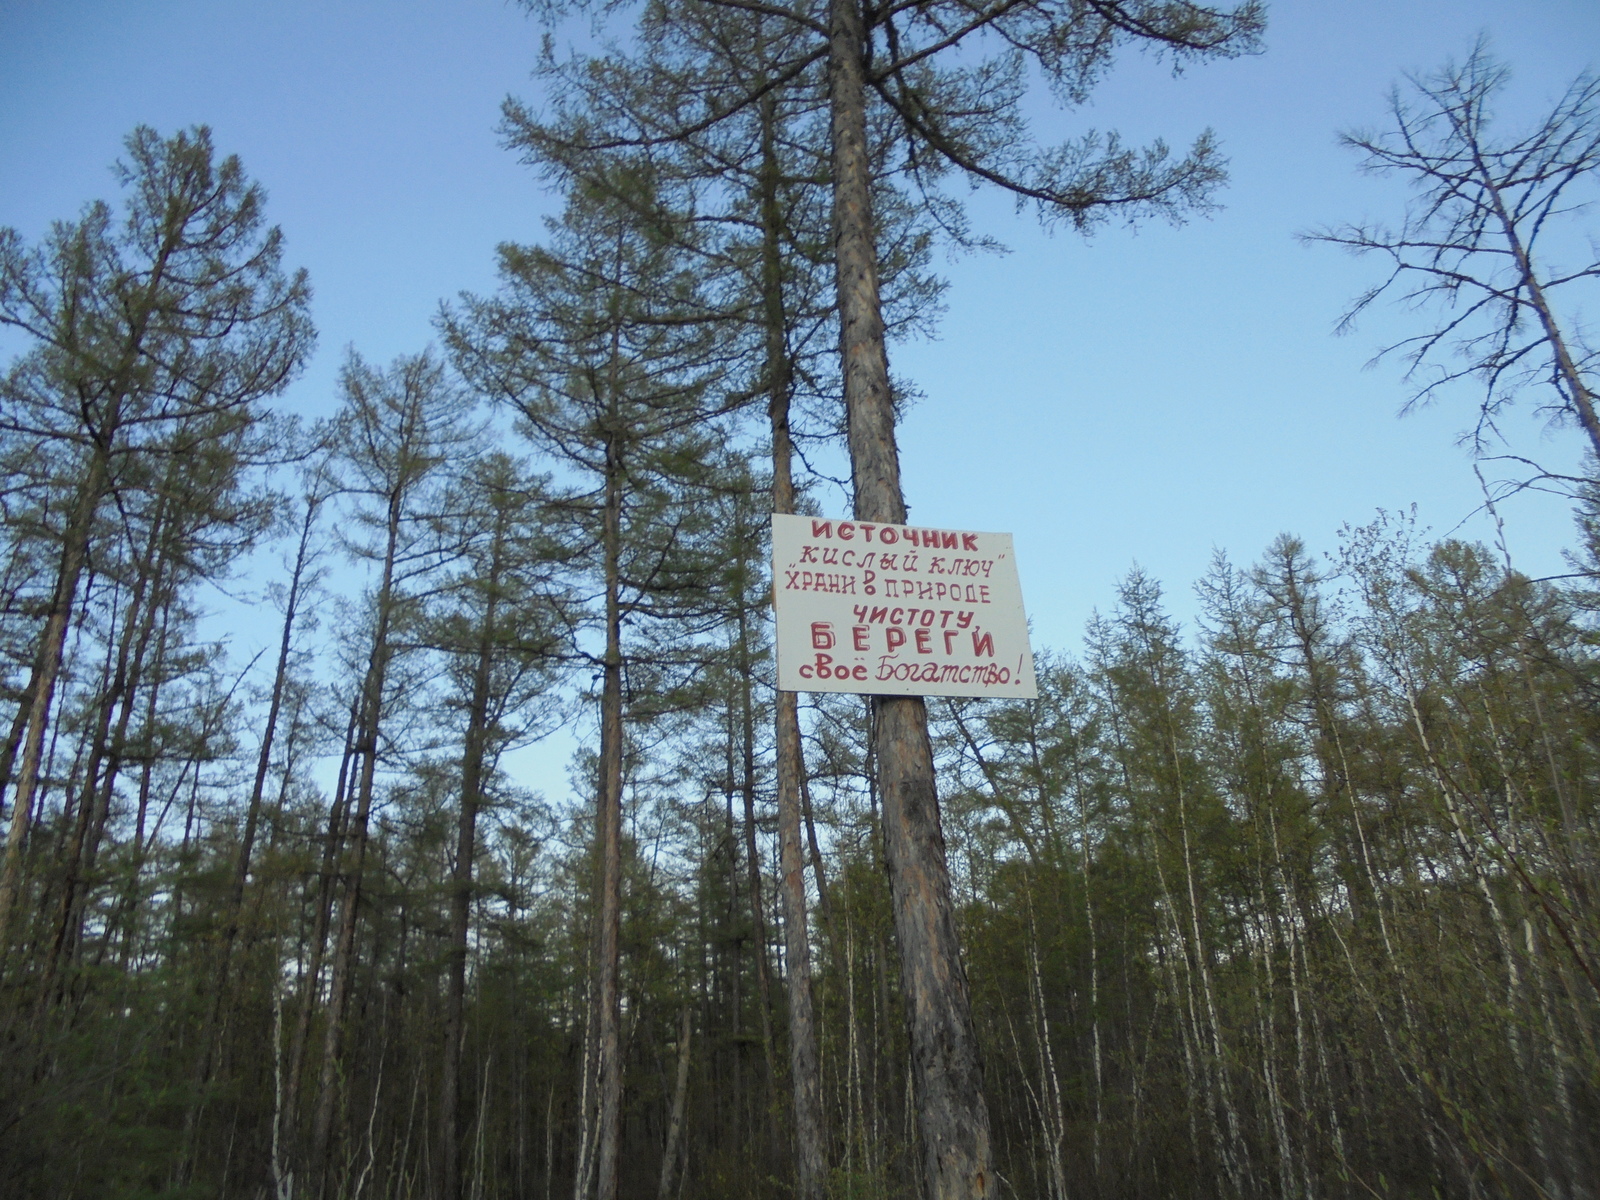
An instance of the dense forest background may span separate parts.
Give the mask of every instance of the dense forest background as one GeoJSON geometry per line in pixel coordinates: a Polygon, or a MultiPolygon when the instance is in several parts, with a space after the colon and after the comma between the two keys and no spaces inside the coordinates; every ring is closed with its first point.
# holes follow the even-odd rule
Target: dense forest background
{"type": "MultiPolygon", "coordinates": [[[[642,57],[549,64],[552,112],[506,111],[507,138],[566,198],[541,244],[499,248],[500,291],[445,304],[436,347],[378,365],[349,350],[333,415],[316,425],[288,420],[273,404],[313,347],[309,281],[288,267],[258,186],[200,130],[129,135],[116,204],[92,204],[33,246],[0,231],[0,318],[28,339],[3,381],[0,750],[0,1195],[587,1197],[598,1173],[602,856],[595,803],[616,771],[621,801],[622,1196],[733,1197],[793,1195],[791,936],[808,946],[829,1196],[921,1196],[919,1133],[866,700],[800,696],[800,841],[809,924],[785,928],[765,535],[773,505],[810,506],[842,435],[823,73],[763,20],[700,17],[647,29],[642,57]],[[529,786],[517,754],[560,726],[600,732],[561,788],[529,786]],[[227,654],[201,598],[217,586],[245,597],[221,619],[272,627],[274,651],[248,663],[227,654]],[[671,145],[615,132],[681,122],[731,75],[752,102],[671,145]]],[[[1285,534],[1248,565],[1219,557],[1197,588],[1200,621],[1180,629],[1156,580],[1134,571],[1108,599],[1078,654],[1038,652],[1039,700],[930,702],[943,822],[1002,1194],[1029,1197],[1594,1197],[1600,1168],[1600,929],[1595,760],[1600,747],[1600,491],[1591,480],[1543,476],[1575,505],[1570,574],[1529,580],[1498,546],[1429,540],[1403,512],[1346,529],[1330,557],[1285,534]]],[[[1592,355],[1554,320],[1595,269],[1540,276],[1513,254],[1512,281],[1486,272],[1488,335],[1445,323],[1400,354],[1468,350],[1453,382],[1482,383],[1481,446],[1514,398],[1546,407],[1593,440],[1592,355]]],[[[925,329],[938,315],[933,248],[973,236],[933,169],[887,135],[873,165],[877,247],[890,339],[925,329]]],[[[1597,172],[1596,87],[1581,79],[1500,185],[1540,231],[1597,172]]],[[[981,149],[1014,131],[972,89],[1013,86],[983,66],[898,94],[937,147],[934,100],[981,149]]],[[[1180,210],[1222,180],[1221,164],[1200,144],[1176,161],[1123,164],[1180,210]]],[[[1323,230],[1325,239],[1403,257],[1441,201],[1400,230],[1323,230]]],[[[1420,296],[1458,304],[1482,242],[1464,245],[1420,296]]],[[[1457,80],[1477,105],[1494,99],[1493,62],[1475,54],[1457,80]]],[[[1396,121],[1449,93],[1440,75],[1396,121]]]]}

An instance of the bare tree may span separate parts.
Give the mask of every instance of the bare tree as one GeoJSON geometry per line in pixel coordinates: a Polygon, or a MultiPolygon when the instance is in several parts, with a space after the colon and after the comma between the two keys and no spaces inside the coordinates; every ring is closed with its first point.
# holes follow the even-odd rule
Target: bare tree
{"type": "Polygon", "coordinates": [[[1577,77],[1530,133],[1502,139],[1492,129],[1494,104],[1511,75],[1480,40],[1462,65],[1449,64],[1428,76],[1406,76],[1407,90],[1394,89],[1389,100],[1391,127],[1382,133],[1361,131],[1342,135],[1342,142],[1363,155],[1362,169],[1375,175],[1403,175],[1416,192],[1399,226],[1365,222],[1317,230],[1308,239],[1342,245],[1357,255],[1375,253],[1390,263],[1389,275],[1354,301],[1338,326],[1344,332],[1379,297],[1390,293],[1410,308],[1440,307],[1443,317],[1430,329],[1387,346],[1377,356],[1400,354],[1419,387],[1406,409],[1430,401],[1441,389],[1467,378],[1483,386],[1476,424],[1466,438],[1479,453],[1498,435],[1497,418],[1525,386],[1548,383],[1556,395],[1540,407],[1559,420],[1576,420],[1600,455],[1600,419],[1595,412],[1595,351],[1587,346],[1573,309],[1561,305],[1600,277],[1594,239],[1559,241],[1588,209],[1583,193],[1600,181],[1600,81],[1587,72],[1577,77]],[[1577,263],[1557,264],[1559,251],[1580,252],[1577,263]]]}

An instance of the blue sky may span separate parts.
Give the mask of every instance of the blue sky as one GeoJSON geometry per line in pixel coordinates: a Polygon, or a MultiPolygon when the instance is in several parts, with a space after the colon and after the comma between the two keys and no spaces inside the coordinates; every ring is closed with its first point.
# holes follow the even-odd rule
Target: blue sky
{"type": "MultiPolygon", "coordinates": [[[[1064,137],[1090,125],[1181,145],[1210,125],[1233,163],[1222,211],[1182,227],[1104,228],[1089,242],[1064,231],[1048,237],[1000,196],[972,194],[975,227],[1007,242],[1013,253],[949,261],[948,311],[937,340],[899,348],[892,365],[925,392],[901,432],[907,494],[917,523],[1013,532],[1036,644],[1075,649],[1090,611],[1110,607],[1116,580],[1136,562],[1163,582],[1179,616],[1193,614],[1192,587],[1217,547],[1248,564],[1280,530],[1298,533],[1318,552],[1335,547],[1339,526],[1412,505],[1435,531],[1487,536],[1470,459],[1454,442],[1473,415],[1470,393],[1402,421],[1396,414],[1407,393],[1397,367],[1362,368],[1377,347],[1419,327],[1417,318],[1384,308],[1343,339],[1330,334],[1345,303],[1373,279],[1377,266],[1295,242],[1296,231],[1368,215],[1399,215],[1402,185],[1358,176],[1335,131],[1382,121],[1385,91],[1401,74],[1463,55],[1482,31],[1517,73],[1505,121],[1534,110],[1600,57],[1600,5],[1590,0],[1300,0],[1273,5],[1263,55],[1191,69],[1178,79],[1147,59],[1130,56],[1083,110],[1045,121],[1040,133],[1064,137]]],[[[307,413],[327,406],[344,346],[380,362],[429,343],[438,302],[462,290],[491,290],[493,245],[536,238],[553,200],[497,141],[498,104],[509,93],[537,100],[529,74],[540,32],[516,7],[496,0],[284,0],[268,6],[177,0],[0,0],[0,221],[30,238],[114,188],[107,168],[136,122],[165,131],[203,121],[269,190],[269,218],[285,230],[289,262],[311,270],[319,355],[288,401],[307,413]]],[[[1558,573],[1571,526],[1562,504],[1523,497],[1503,510],[1515,560],[1533,575],[1558,573]]],[[[1524,415],[1509,422],[1516,450],[1566,468],[1576,462],[1577,436],[1524,415]]]]}

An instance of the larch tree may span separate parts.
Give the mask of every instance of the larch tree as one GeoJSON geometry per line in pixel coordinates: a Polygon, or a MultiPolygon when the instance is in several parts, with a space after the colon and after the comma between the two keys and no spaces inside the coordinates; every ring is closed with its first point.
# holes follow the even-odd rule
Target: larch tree
{"type": "MultiPolygon", "coordinates": [[[[832,224],[840,355],[856,518],[877,523],[903,524],[907,516],[894,431],[896,412],[888,365],[873,203],[873,163],[885,150],[901,158],[904,176],[936,206],[942,177],[987,182],[1038,206],[1047,220],[1064,217],[1083,230],[1113,215],[1177,214],[1204,203],[1225,174],[1209,131],[1176,160],[1160,142],[1138,152],[1095,132],[1057,147],[1039,147],[1029,135],[1023,108],[1032,76],[1043,77],[1057,102],[1080,105],[1121,46],[1132,44],[1171,55],[1175,64],[1253,51],[1263,24],[1262,9],[1252,1],[1229,11],[1190,3],[1125,2],[1045,4],[893,3],[867,10],[850,0],[786,7],[727,0],[717,6],[771,15],[792,25],[789,59],[739,93],[684,94],[676,120],[658,129],[617,134],[599,130],[591,149],[662,145],[732,119],[821,63],[827,67],[832,224]]],[[[925,707],[919,697],[876,697],[873,702],[874,742],[904,987],[909,1009],[927,1192],[934,1199],[992,1195],[995,1188],[981,1080],[950,895],[925,707]]]]}
{"type": "Polygon", "coordinates": [[[77,957],[96,881],[96,865],[108,833],[124,768],[155,755],[154,733],[142,719],[173,680],[163,658],[206,671],[218,657],[192,642],[179,654],[176,630],[194,620],[193,593],[202,581],[219,581],[269,527],[273,504],[270,494],[250,486],[250,465],[266,448],[260,428],[231,414],[215,414],[173,430],[179,445],[151,442],[140,459],[126,461],[116,491],[116,519],[102,522],[91,544],[90,567],[100,579],[116,581],[91,607],[103,618],[107,659],[90,704],[92,713],[80,779],[64,799],[63,814],[71,813],[71,828],[59,862],[61,877],[41,990],[51,993],[60,971],[77,957]]]}
{"type": "MultiPolygon", "coordinates": [[[[812,55],[798,73],[793,67],[811,33],[781,12],[697,3],[649,6],[641,23],[638,53],[542,64],[553,111],[540,115],[508,99],[503,127],[510,143],[547,176],[566,181],[595,176],[616,152],[648,154],[671,187],[672,204],[693,218],[694,239],[685,247],[711,279],[724,326],[737,333],[744,348],[747,399],[765,402],[771,440],[773,512],[797,512],[796,447],[836,436],[840,428],[838,380],[827,367],[837,341],[835,296],[829,280],[827,79],[824,62],[812,55]]],[[[779,691],[773,717],[777,742],[778,894],[783,918],[796,1186],[807,1200],[821,1197],[828,1168],[810,974],[810,941],[800,830],[804,766],[797,696],[779,691]]],[[[936,218],[926,216],[898,189],[880,154],[873,171],[879,218],[875,233],[877,260],[890,298],[889,329],[902,335],[925,328],[942,287],[925,269],[935,224],[957,225],[959,214],[942,205],[936,218]]]]}
{"type": "Polygon", "coordinates": [[[263,222],[264,195],[234,156],[215,161],[210,131],[202,126],[164,138],[141,126],[126,141],[128,157],[115,171],[128,196],[120,225],[105,203],[91,204],[78,221],[58,223],[40,245],[29,249],[15,230],[0,230],[0,322],[18,330],[32,343],[0,382],[5,401],[0,430],[11,444],[32,444],[40,454],[72,458],[75,478],[56,534],[56,556],[19,715],[12,815],[0,877],[0,954],[20,882],[21,853],[38,786],[42,755],[71,615],[76,605],[97,518],[135,460],[145,455],[181,458],[218,433],[217,421],[250,424],[263,416],[262,402],[281,391],[302,366],[314,342],[305,272],[283,272],[281,233],[263,222]]]}
{"type": "Polygon", "coordinates": [[[461,1077],[465,1026],[470,919],[475,895],[475,866],[481,851],[479,817],[492,803],[499,760],[505,752],[547,733],[555,715],[551,692],[555,662],[563,649],[560,572],[567,550],[552,537],[544,519],[548,481],[505,453],[493,452],[462,464],[436,523],[457,562],[428,604],[425,638],[445,656],[451,724],[459,726],[460,750],[456,838],[450,873],[442,1067],[440,1075],[438,1171],[440,1200],[458,1200],[463,1191],[461,1146],[467,1124],[461,1101],[461,1077]]]}
{"type": "MultiPolygon", "coordinates": [[[[311,1194],[326,1194],[333,1185],[331,1158],[349,1006],[357,965],[357,942],[379,762],[393,753],[388,726],[397,704],[392,678],[398,654],[413,644],[403,635],[419,617],[421,580],[437,571],[448,553],[430,519],[437,514],[444,463],[471,451],[475,429],[469,423],[470,399],[451,379],[442,360],[427,352],[398,358],[388,369],[374,368],[352,352],[340,376],[344,405],[335,419],[334,437],[340,453],[334,467],[346,492],[357,500],[353,529],[371,534],[349,540],[353,554],[372,563],[376,571],[355,695],[351,702],[351,733],[342,770],[347,789],[336,797],[328,826],[326,867],[345,879],[336,931],[332,925],[334,894],[329,886],[319,902],[319,930],[312,947],[314,965],[319,966],[323,940],[332,932],[333,944],[318,1085],[307,1163],[311,1194]]],[[[296,1038],[302,1053],[319,984],[316,967],[309,972],[296,1038]]],[[[294,1054],[290,1085],[299,1088],[299,1056],[294,1054]]],[[[290,1091],[289,1118],[296,1116],[298,1091],[290,1091]]]]}
{"type": "Polygon", "coordinates": [[[551,247],[500,246],[501,293],[491,298],[463,297],[461,310],[444,314],[445,331],[460,370],[481,392],[509,406],[525,436],[584,482],[552,515],[569,521],[581,540],[581,565],[594,595],[600,645],[583,653],[601,674],[597,823],[600,868],[596,1012],[598,1027],[596,1139],[581,1149],[573,1194],[583,1197],[593,1171],[601,1200],[617,1196],[622,1130],[621,950],[622,854],[626,675],[660,669],[681,655],[648,652],[648,629],[669,622],[715,624],[719,619],[692,496],[721,454],[723,402],[715,387],[726,370],[726,354],[706,316],[699,277],[688,267],[671,214],[652,203],[653,177],[647,165],[623,164],[608,179],[575,185],[562,216],[550,223],[551,247]],[[625,645],[624,626],[640,630],[625,645]]]}

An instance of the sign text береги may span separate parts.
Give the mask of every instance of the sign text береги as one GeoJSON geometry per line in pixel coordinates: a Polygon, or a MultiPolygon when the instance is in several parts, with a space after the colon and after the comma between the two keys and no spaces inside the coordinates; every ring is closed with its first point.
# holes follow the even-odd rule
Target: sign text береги
{"type": "Polygon", "coordinates": [[[1011,534],[944,530],[777,514],[773,516],[773,567],[779,689],[794,691],[1034,698],[1037,693],[1011,534]]]}

